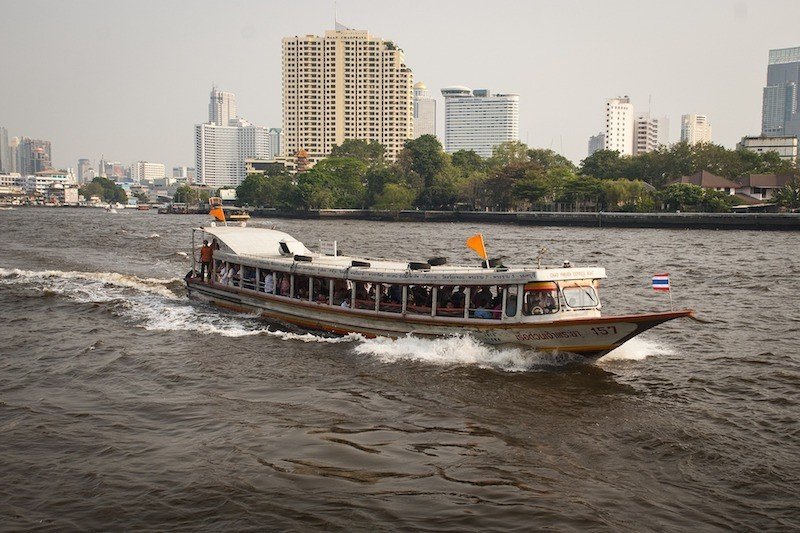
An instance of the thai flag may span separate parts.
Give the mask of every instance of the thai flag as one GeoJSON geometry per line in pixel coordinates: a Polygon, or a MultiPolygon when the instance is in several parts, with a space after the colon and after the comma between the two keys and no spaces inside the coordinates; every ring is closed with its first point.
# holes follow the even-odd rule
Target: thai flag
{"type": "Polygon", "coordinates": [[[654,290],[659,291],[670,291],[670,281],[668,272],[663,274],[658,274],[653,276],[652,281],[652,286],[654,290]]]}

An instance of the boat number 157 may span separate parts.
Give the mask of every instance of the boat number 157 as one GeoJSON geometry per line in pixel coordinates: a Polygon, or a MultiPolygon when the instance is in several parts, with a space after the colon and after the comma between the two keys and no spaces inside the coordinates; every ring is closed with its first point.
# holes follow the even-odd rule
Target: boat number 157
{"type": "Polygon", "coordinates": [[[590,328],[595,335],[600,336],[611,334],[616,334],[617,330],[616,326],[609,326],[605,327],[596,327],[590,328]]]}

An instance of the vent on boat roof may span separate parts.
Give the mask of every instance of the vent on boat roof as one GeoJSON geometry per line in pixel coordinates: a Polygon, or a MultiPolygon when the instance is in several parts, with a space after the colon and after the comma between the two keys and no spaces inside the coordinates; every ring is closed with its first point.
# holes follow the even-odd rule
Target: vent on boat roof
{"type": "Polygon", "coordinates": [[[281,255],[291,255],[291,252],[286,242],[280,240],[279,245],[279,251],[281,255]]]}
{"type": "Polygon", "coordinates": [[[371,265],[369,262],[354,260],[352,261],[351,262],[351,267],[370,267],[371,265]]]}
{"type": "Polygon", "coordinates": [[[313,258],[309,256],[298,255],[294,255],[294,260],[300,262],[312,262],[313,258]]]}
{"type": "Polygon", "coordinates": [[[409,262],[407,267],[411,270],[430,270],[431,265],[429,263],[425,262],[426,263],[418,262],[409,262]]]}
{"type": "Polygon", "coordinates": [[[446,264],[448,260],[444,257],[436,257],[428,260],[427,263],[432,266],[441,266],[446,264]]]}
{"type": "MultiPolygon", "coordinates": [[[[503,264],[502,263],[503,258],[501,257],[501,258],[488,259],[488,268],[505,268],[503,264]]],[[[487,268],[487,262],[483,261],[481,264],[482,267],[487,268]]]]}

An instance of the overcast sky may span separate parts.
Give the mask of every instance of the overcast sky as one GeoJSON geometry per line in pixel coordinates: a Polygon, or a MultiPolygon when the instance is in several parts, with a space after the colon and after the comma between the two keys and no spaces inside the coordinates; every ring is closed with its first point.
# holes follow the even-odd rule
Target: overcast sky
{"type": "MultiPolygon", "coordinates": [[[[423,1],[337,0],[338,20],[344,24],[396,42],[402,49],[416,81],[424,81],[439,101],[437,122],[441,133],[444,116],[440,88],[455,84],[520,94],[520,138],[530,146],[555,149],[577,162],[586,156],[588,137],[602,130],[604,100],[617,95],[629,95],[637,109],[670,118],[670,140],[678,140],[681,113],[708,114],[715,142],[732,148],[741,136],[760,133],[761,93],[765,81],[768,49],[800,46],[800,1],[525,1],[493,0],[423,1]]],[[[78,158],[118,160],[126,164],[139,160],[194,166],[193,125],[206,120],[210,85],[236,93],[239,114],[254,123],[268,127],[281,127],[281,37],[320,33],[333,28],[334,0],[236,1],[121,1],[5,1],[0,9],[0,123],[11,135],[51,139],[54,165],[74,168],[78,158]]]]}

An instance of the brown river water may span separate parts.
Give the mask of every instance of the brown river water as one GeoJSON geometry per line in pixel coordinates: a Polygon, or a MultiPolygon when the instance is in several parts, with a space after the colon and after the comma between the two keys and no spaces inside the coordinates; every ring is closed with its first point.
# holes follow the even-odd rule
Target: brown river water
{"type": "Polygon", "coordinates": [[[336,240],[346,254],[411,259],[445,256],[452,262],[477,262],[463,240],[482,230],[491,256],[507,255],[510,263],[532,262],[540,245],[548,246],[549,261],[606,267],[608,275],[601,292],[605,314],[667,310],[668,297],[649,288],[652,274],[669,271],[676,307],[692,307],[707,323],[679,319],[655,329],[593,364],[581,364],[568,354],[548,355],[511,347],[490,349],[468,338],[377,340],[326,337],[207,307],[186,298],[181,279],[189,269],[190,228],[207,220],[199,216],[159,215],[153,212],[21,208],[0,211],[0,524],[1,530],[439,530],[784,531],[800,529],[800,250],[797,233],[777,232],[529,227],[436,223],[418,224],[353,221],[276,221],[277,226],[314,248],[319,239],[336,240]]]}

